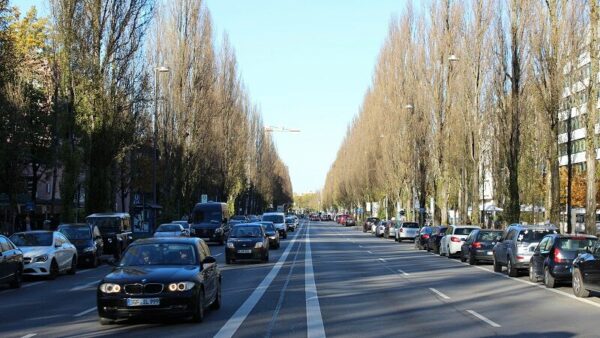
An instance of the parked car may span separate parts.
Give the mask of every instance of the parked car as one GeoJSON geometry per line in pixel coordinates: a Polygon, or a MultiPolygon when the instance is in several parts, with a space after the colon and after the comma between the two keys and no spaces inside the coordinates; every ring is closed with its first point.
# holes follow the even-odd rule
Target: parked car
{"type": "Polygon", "coordinates": [[[294,218],[292,217],[286,217],[285,222],[286,226],[286,230],[291,232],[295,231],[296,227],[296,222],[294,218]]]}
{"type": "Polygon", "coordinates": [[[266,235],[269,239],[269,248],[278,249],[280,248],[280,235],[276,228],[274,226],[272,222],[264,222],[260,221],[262,222],[256,222],[261,224],[262,225],[266,235]]]}
{"type": "Polygon", "coordinates": [[[545,236],[540,242],[534,251],[529,266],[529,277],[532,282],[538,282],[541,278],[546,287],[553,288],[560,282],[572,282],[572,273],[573,261],[579,254],[586,253],[588,249],[594,248],[597,242],[597,237],[587,235],[551,234],[545,236]]]}
{"type": "Polygon", "coordinates": [[[387,220],[380,220],[375,226],[375,231],[373,232],[376,237],[383,237],[385,229],[386,223],[387,225],[387,220]]]}
{"type": "Polygon", "coordinates": [[[415,222],[399,222],[398,226],[396,229],[396,234],[395,239],[397,242],[401,242],[404,240],[414,240],[418,234],[419,228],[419,224],[415,222]]]}
{"type": "Polygon", "coordinates": [[[311,214],[309,217],[309,220],[312,221],[320,221],[320,220],[319,216],[315,214],[311,214]]]}
{"type": "Polygon", "coordinates": [[[371,227],[378,222],[379,222],[379,218],[375,217],[368,217],[363,224],[363,232],[366,232],[371,231],[371,227]]]}
{"type": "Polygon", "coordinates": [[[65,236],[76,247],[78,255],[78,264],[85,264],[92,267],[97,267],[101,262],[101,257],[104,253],[104,243],[99,228],[96,226],[84,223],[75,223],[71,224],[62,224],[58,226],[57,230],[65,236]]]}
{"type": "Polygon", "coordinates": [[[461,249],[463,244],[465,240],[473,230],[480,229],[480,228],[476,226],[466,225],[450,225],[447,230],[445,236],[441,239],[440,244],[440,256],[448,256],[449,258],[453,256],[461,253],[461,249]]]}
{"type": "Polygon", "coordinates": [[[226,203],[213,202],[197,203],[192,212],[191,232],[190,236],[201,238],[206,242],[216,242],[221,245],[226,241],[230,228],[228,223],[229,217],[229,211],[226,203]]]}
{"type": "Polygon", "coordinates": [[[428,251],[432,251],[437,254],[441,253],[440,252],[440,243],[442,238],[444,237],[448,227],[442,226],[437,226],[432,228],[432,233],[429,238],[428,244],[427,245],[427,249],[428,251]]]}
{"type": "Polygon", "coordinates": [[[156,230],[153,236],[154,237],[189,237],[189,236],[185,230],[180,224],[170,223],[164,223],[166,224],[161,224],[156,230]]]}
{"type": "Polygon", "coordinates": [[[502,235],[502,230],[496,230],[474,229],[469,235],[461,247],[460,257],[462,262],[468,261],[470,265],[475,265],[482,261],[489,262],[493,262],[493,253],[492,251],[495,245],[502,235]]]}
{"type": "Polygon", "coordinates": [[[356,224],[356,223],[355,219],[351,216],[346,216],[342,224],[345,226],[355,226],[356,224]]]}
{"type": "Polygon", "coordinates": [[[112,254],[116,260],[120,259],[122,253],[133,240],[131,226],[131,221],[129,213],[96,213],[86,217],[86,222],[91,226],[97,226],[101,234],[103,242],[103,254],[112,254]]]}
{"type": "Polygon", "coordinates": [[[243,260],[258,260],[266,263],[269,259],[269,240],[265,235],[262,225],[257,223],[247,223],[245,224],[240,224],[233,227],[228,238],[225,253],[226,264],[229,264],[243,260]]]}
{"type": "Polygon", "coordinates": [[[268,221],[273,223],[275,227],[279,232],[281,238],[286,239],[287,237],[287,229],[286,227],[284,214],[279,212],[272,212],[268,213],[264,213],[262,216],[261,220],[264,221],[268,221]]]}
{"type": "Polygon", "coordinates": [[[429,226],[424,226],[419,230],[418,234],[415,239],[415,248],[420,250],[424,250],[426,249],[429,251],[428,247],[429,243],[429,239],[432,233],[433,229],[433,227],[429,226]]]}
{"type": "Polygon", "coordinates": [[[349,216],[345,214],[341,214],[337,216],[336,215],[337,221],[338,224],[344,225],[347,217],[349,217],[349,216]]]}
{"type": "Polygon", "coordinates": [[[4,283],[8,283],[11,288],[19,288],[21,284],[24,267],[23,253],[11,240],[4,236],[0,235],[0,284],[4,283]]]}
{"type": "Polygon", "coordinates": [[[390,220],[385,224],[383,237],[387,239],[392,238],[396,239],[395,238],[395,234],[396,230],[395,225],[396,221],[392,220],[390,220]]]}
{"type": "Polygon", "coordinates": [[[597,241],[593,247],[589,248],[574,259],[572,266],[572,286],[574,295],[578,297],[588,297],[591,291],[596,292],[600,292],[600,241],[597,241]]]}
{"type": "Polygon", "coordinates": [[[528,270],[531,258],[535,249],[545,235],[558,233],[557,229],[553,226],[529,226],[518,224],[511,224],[504,232],[500,240],[493,248],[493,263],[495,272],[501,272],[503,266],[507,266],[508,276],[515,277],[518,275],[520,270],[528,270]]]}
{"type": "Polygon", "coordinates": [[[77,267],[77,249],[62,233],[55,231],[30,231],[28,232],[19,232],[12,235],[10,239],[23,253],[24,268],[23,275],[40,276],[46,276],[50,279],[56,278],[60,273],[65,272],[71,274],[75,274],[77,267]]]}
{"type": "Polygon", "coordinates": [[[221,273],[216,262],[205,242],[198,238],[173,237],[169,238],[153,238],[141,239],[131,244],[114,270],[102,279],[97,290],[97,309],[101,324],[107,324],[114,320],[125,318],[161,318],[170,317],[180,319],[192,316],[193,321],[202,322],[206,308],[217,309],[221,306],[221,273]]]}
{"type": "Polygon", "coordinates": [[[258,222],[260,221],[260,217],[256,215],[249,215],[248,218],[248,222],[258,222]]]}

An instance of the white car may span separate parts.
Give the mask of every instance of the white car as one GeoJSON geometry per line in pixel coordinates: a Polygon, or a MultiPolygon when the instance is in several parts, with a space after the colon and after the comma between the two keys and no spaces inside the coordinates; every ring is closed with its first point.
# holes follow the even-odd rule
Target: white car
{"type": "Polygon", "coordinates": [[[404,240],[410,240],[414,241],[418,234],[419,230],[419,224],[415,222],[401,222],[397,226],[395,232],[395,239],[398,243],[404,240]]]}
{"type": "Polygon", "coordinates": [[[169,223],[165,223],[167,224],[162,224],[158,227],[153,236],[154,237],[189,237],[189,235],[186,231],[181,224],[169,223]]]}
{"type": "Polygon", "coordinates": [[[377,222],[375,226],[375,230],[374,233],[376,237],[381,237],[384,235],[385,227],[387,221],[383,220],[378,222],[377,222]]]}
{"type": "Polygon", "coordinates": [[[66,272],[70,274],[75,274],[77,265],[77,249],[62,233],[55,231],[27,231],[13,234],[10,239],[23,253],[24,266],[23,275],[44,276],[54,279],[59,273],[66,272]]]}
{"type": "Polygon", "coordinates": [[[440,244],[440,256],[446,256],[450,257],[459,254],[461,251],[461,247],[465,240],[471,232],[476,229],[481,229],[477,226],[465,225],[450,225],[446,231],[446,235],[441,239],[440,244]]]}

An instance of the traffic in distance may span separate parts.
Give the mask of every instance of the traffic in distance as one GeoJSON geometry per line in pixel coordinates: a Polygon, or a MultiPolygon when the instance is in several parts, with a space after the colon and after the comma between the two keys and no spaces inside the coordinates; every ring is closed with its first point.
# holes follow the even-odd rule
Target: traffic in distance
{"type": "MultiPolygon", "coordinates": [[[[60,224],[55,231],[24,231],[0,237],[0,298],[27,303],[32,298],[55,293],[52,283],[59,283],[57,296],[63,297],[70,292],[80,292],[83,298],[95,299],[94,306],[72,316],[84,321],[74,326],[68,318],[56,317],[64,332],[49,327],[54,310],[33,308],[30,303],[17,306],[39,316],[40,327],[21,321],[0,324],[5,336],[25,336],[33,331],[40,336],[85,335],[116,328],[124,335],[152,332],[164,334],[182,324],[181,336],[194,336],[194,332],[203,332],[202,326],[195,328],[194,323],[204,322],[208,335],[231,336],[238,332],[243,335],[271,333],[283,316],[267,325],[247,320],[249,314],[253,321],[277,316],[278,312],[307,315],[306,321],[299,331],[278,327],[278,334],[303,335],[310,331],[309,299],[300,297],[307,306],[299,311],[290,304],[297,296],[286,285],[302,275],[302,288],[306,287],[307,272],[295,270],[301,245],[297,238],[304,238],[304,258],[322,267],[314,277],[317,295],[324,307],[321,323],[324,335],[338,336],[336,321],[329,321],[327,294],[344,291],[343,272],[324,260],[327,252],[337,252],[335,260],[352,261],[363,255],[372,256],[374,250],[385,250],[385,256],[366,263],[371,266],[380,263],[400,277],[400,286],[409,278],[434,278],[442,284],[428,288],[447,305],[450,297],[442,291],[442,286],[457,287],[452,281],[456,276],[447,274],[444,261],[430,260],[436,256],[451,258],[453,274],[474,274],[456,265],[463,263],[494,274],[502,274],[518,281],[554,290],[564,297],[553,300],[555,306],[578,299],[593,297],[578,307],[600,306],[596,293],[600,291],[600,243],[595,236],[562,234],[553,226],[511,224],[505,230],[485,229],[472,225],[420,226],[416,222],[369,217],[358,223],[352,215],[323,213],[291,214],[268,212],[261,215],[238,215],[229,217],[224,203],[209,202],[196,204],[188,220],[160,224],[150,238],[135,238],[128,226],[128,215],[120,213],[92,214],[84,224],[60,224]],[[272,282],[273,273],[284,284],[260,289],[265,281],[272,282]],[[337,284],[327,284],[328,273],[340,274],[337,284]],[[274,312],[266,317],[258,303],[262,302],[265,309],[275,305],[274,312]],[[238,315],[252,300],[256,302],[245,316],[238,315]],[[309,256],[309,236],[314,243],[313,256],[309,256]],[[281,264],[287,265],[288,275],[280,273],[281,264]],[[240,295],[245,282],[251,288],[240,295]],[[425,272],[413,271],[417,266],[425,272]]],[[[352,287],[367,293],[374,292],[374,304],[356,311],[367,317],[385,298],[367,285],[358,283],[352,287]]],[[[500,333],[502,317],[494,320],[476,311],[472,316],[500,333]]],[[[404,311],[405,303],[392,303],[387,310],[391,314],[404,311]]],[[[484,290],[486,282],[497,284],[497,280],[484,275],[478,283],[484,290]]],[[[389,278],[389,273],[367,272],[369,278],[389,278]]],[[[404,286],[395,291],[399,297],[412,296],[409,290],[404,286]]],[[[479,328],[460,335],[467,336],[483,336],[479,328]]],[[[78,300],[63,299],[65,306],[78,300]]],[[[7,304],[0,306],[0,311],[8,311],[7,304]]],[[[582,308],[587,313],[598,310],[582,308]]]]}

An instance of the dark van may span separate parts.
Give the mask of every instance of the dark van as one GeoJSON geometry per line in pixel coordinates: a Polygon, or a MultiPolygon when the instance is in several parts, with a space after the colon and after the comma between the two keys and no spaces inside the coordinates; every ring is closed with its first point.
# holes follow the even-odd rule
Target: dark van
{"type": "Polygon", "coordinates": [[[122,253],[133,240],[132,236],[130,215],[127,213],[96,213],[86,217],[87,224],[92,227],[98,227],[103,241],[103,254],[112,254],[116,260],[120,259],[122,253]]]}
{"type": "Polygon", "coordinates": [[[192,212],[191,223],[190,236],[200,238],[207,242],[217,242],[222,245],[228,236],[229,228],[227,222],[229,217],[229,213],[227,208],[227,204],[216,202],[208,202],[206,203],[197,203],[192,212]]]}

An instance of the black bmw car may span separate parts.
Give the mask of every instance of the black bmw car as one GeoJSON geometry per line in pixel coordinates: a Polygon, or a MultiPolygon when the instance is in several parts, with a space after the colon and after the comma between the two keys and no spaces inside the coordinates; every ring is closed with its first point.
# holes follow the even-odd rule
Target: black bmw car
{"type": "Polygon", "coordinates": [[[97,308],[101,324],[107,324],[114,320],[128,318],[163,318],[168,317],[183,318],[190,315],[195,322],[203,321],[205,308],[219,309],[221,302],[221,273],[205,242],[197,238],[149,238],[138,240],[130,245],[115,269],[102,279],[97,290],[97,308]]]}
{"type": "Polygon", "coordinates": [[[227,243],[225,254],[227,264],[242,260],[256,260],[264,262],[268,262],[269,258],[269,240],[265,233],[261,224],[257,223],[247,223],[236,225],[231,229],[227,243]]]}

